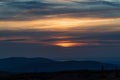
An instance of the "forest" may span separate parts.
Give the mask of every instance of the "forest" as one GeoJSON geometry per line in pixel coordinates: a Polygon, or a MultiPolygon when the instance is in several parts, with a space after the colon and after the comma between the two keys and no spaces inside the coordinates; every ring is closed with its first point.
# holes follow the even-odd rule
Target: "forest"
{"type": "Polygon", "coordinates": [[[78,71],[78,70],[76,71],[69,71],[53,72],[47,72],[33,73],[35,72],[31,73],[13,73],[1,72],[0,76],[0,80],[120,80],[120,71],[118,70],[100,70],[102,71],[98,70],[100,71],[94,70],[82,70],[78,71]]]}

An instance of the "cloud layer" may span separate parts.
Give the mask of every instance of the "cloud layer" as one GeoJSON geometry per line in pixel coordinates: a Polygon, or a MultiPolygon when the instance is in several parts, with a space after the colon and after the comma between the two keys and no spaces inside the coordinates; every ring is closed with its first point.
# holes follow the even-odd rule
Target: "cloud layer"
{"type": "Polygon", "coordinates": [[[46,1],[38,0],[25,0],[21,1],[17,0],[4,0],[6,1],[1,1],[0,6],[0,20],[25,20],[38,19],[48,17],[46,18],[50,17],[59,16],[63,15],[61,16],[76,17],[74,16],[79,17],[89,17],[106,18],[111,18],[111,17],[113,18],[120,17],[119,12],[120,14],[120,7],[119,9],[120,5],[119,4],[111,3],[113,2],[101,1],[94,1],[96,0],[90,1],[84,1],[84,2],[77,0],[69,1],[67,0],[63,1],[65,0],[60,1],[62,0],[55,1],[57,2],[50,0],[44,0],[46,1]],[[64,3],[67,2],[69,3],[64,3]],[[112,14],[109,14],[110,13],[112,14]]]}
{"type": "Polygon", "coordinates": [[[103,54],[110,52],[111,56],[114,54],[112,54],[115,50],[119,52],[115,54],[118,54],[120,51],[120,37],[119,39],[120,33],[120,3],[112,0],[83,0],[43,0],[1,0],[0,3],[0,45],[1,53],[7,53],[8,57],[10,51],[13,52],[12,56],[16,55],[21,56],[28,56],[26,55],[33,56],[57,56],[57,52],[59,51],[58,56],[62,56],[66,57],[65,52],[70,54],[72,55],[68,57],[72,57],[74,52],[76,52],[76,56],[81,56],[85,57],[85,55],[79,53],[81,52],[86,53],[87,57],[95,55],[102,56],[106,56],[103,54]],[[19,51],[22,52],[18,54],[14,54],[19,51]],[[36,51],[36,55],[32,53],[36,51]],[[7,48],[8,52],[4,50],[7,48]],[[102,50],[104,52],[101,54],[102,50]],[[93,54],[90,55],[89,52],[93,54]],[[31,49],[30,51],[28,50],[31,49]],[[47,49],[48,51],[45,50],[47,49]],[[51,54],[48,53],[50,52],[51,54]]]}

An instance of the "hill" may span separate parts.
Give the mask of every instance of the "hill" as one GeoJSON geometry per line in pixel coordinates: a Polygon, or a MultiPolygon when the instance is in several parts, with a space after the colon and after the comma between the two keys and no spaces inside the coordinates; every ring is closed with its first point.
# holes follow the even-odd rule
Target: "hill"
{"type": "Polygon", "coordinates": [[[0,71],[11,72],[22,72],[20,73],[27,72],[50,72],[63,71],[78,70],[100,70],[104,68],[106,70],[108,70],[115,69],[117,65],[110,64],[94,61],[55,61],[50,59],[44,58],[19,58],[15,57],[17,58],[12,58],[0,59],[0,71]]]}

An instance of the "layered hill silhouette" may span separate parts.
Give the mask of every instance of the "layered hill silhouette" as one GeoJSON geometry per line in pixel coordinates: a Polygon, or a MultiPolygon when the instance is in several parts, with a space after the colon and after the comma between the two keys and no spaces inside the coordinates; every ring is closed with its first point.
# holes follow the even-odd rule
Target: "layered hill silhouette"
{"type": "Polygon", "coordinates": [[[27,58],[17,57],[13,57],[15,58],[10,58],[0,59],[0,71],[9,72],[23,72],[21,73],[28,72],[49,72],[64,71],[79,70],[99,70],[103,69],[108,70],[115,69],[116,67],[116,65],[104,63],[95,61],[57,61],[45,58],[27,58]]]}

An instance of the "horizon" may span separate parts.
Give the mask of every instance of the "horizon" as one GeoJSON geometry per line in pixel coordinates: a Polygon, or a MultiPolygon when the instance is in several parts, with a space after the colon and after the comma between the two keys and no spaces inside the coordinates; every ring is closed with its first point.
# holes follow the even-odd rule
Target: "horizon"
{"type": "Polygon", "coordinates": [[[98,58],[55,58],[41,57],[6,57],[4,58],[0,58],[0,60],[9,59],[47,59],[55,61],[95,61],[105,63],[116,64],[120,64],[119,62],[120,62],[119,56],[118,58],[104,58],[106,57],[98,58]],[[113,59],[114,59],[114,60],[113,61],[113,59]]]}

